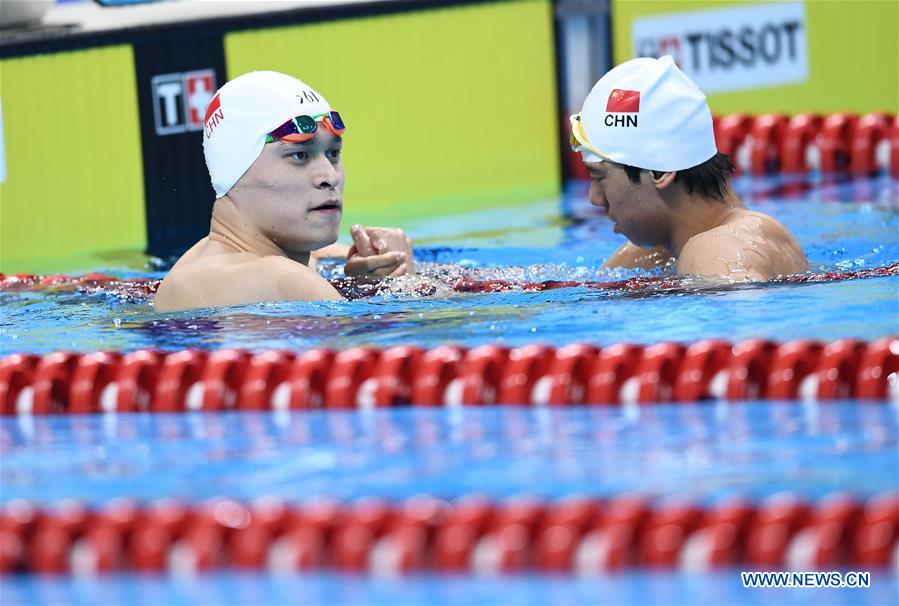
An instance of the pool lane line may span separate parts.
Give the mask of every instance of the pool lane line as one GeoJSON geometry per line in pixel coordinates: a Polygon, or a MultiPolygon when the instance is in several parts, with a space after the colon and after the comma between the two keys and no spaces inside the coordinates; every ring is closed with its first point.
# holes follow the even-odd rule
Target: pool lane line
{"type": "Polygon", "coordinates": [[[113,352],[14,354],[0,358],[0,415],[18,415],[245,410],[348,410],[411,405],[449,407],[499,404],[533,406],[626,406],[673,402],[772,400],[830,401],[851,398],[899,402],[899,337],[891,336],[868,342],[846,339],[824,343],[803,339],[783,342],[755,339],[734,343],[713,339],[687,344],[668,342],[646,345],[623,343],[601,347],[583,342],[559,347],[535,344],[511,348],[492,344],[469,348],[448,345],[427,349],[411,345],[382,348],[356,347],[343,350],[313,349],[297,352],[275,350],[253,353],[240,349],[113,352]]]}
{"type": "Polygon", "coordinates": [[[756,503],[737,496],[707,507],[681,499],[652,500],[631,494],[601,499],[576,495],[550,501],[521,496],[494,502],[474,493],[452,501],[421,494],[395,503],[369,496],[350,502],[323,499],[294,503],[270,497],[246,503],[221,497],[194,504],[164,498],[145,504],[121,498],[93,508],[71,499],[55,506],[41,506],[19,499],[6,503],[0,512],[0,572],[90,575],[126,571],[185,574],[223,568],[292,573],[318,569],[390,575],[426,571],[462,573],[510,573],[532,571],[572,574],[599,574],[622,569],[647,569],[701,572],[726,568],[811,570],[852,568],[875,569],[894,566],[899,537],[899,493],[893,491],[862,500],[839,492],[812,503],[788,494],[778,494],[756,503]]]}
{"type": "MultiPolygon", "coordinates": [[[[0,274],[0,292],[40,291],[61,292],[80,292],[111,295],[134,300],[151,300],[162,280],[147,278],[134,278],[120,279],[106,274],[92,273],[81,275],[0,274]]],[[[691,292],[700,288],[692,277],[670,276],[647,276],[611,281],[573,281],[549,280],[538,282],[516,282],[512,280],[463,278],[454,281],[451,286],[455,291],[467,293],[521,291],[541,291],[580,287],[601,290],[656,294],[660,292],[691,292]]],[[[782,276],[765,284],[825,283],[838,281],[899,276],[899,261],[886,266],[856,270],[809,273],[782,276]]],[[[377,283],[364,283],[351,278],[335,278],[331,283],[347,298],[359,298],[376,296],[382,287],[377,283]]],[[[429,294],[429,285],[425,283],[420,286],[422,296],[429,294]]],[[[734,284],[730,288],[743,288],[757,284],[734,284]]],[[[701,288],[721,290],[729,287],[717,285],[701,288]]]]}

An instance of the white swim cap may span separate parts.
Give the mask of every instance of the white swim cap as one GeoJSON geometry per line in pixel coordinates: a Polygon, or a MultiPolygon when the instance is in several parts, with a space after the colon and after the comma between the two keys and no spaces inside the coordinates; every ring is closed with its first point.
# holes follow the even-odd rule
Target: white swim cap
{"type": "Polygon", "coordinates": [[[677,66],[669,55],[659,59],[639,58],[628,61],[607,72],[596,84],[586,98],[581,112],[571,117],[573,147],[582,153],[584,162],[600,162],[605,159],[643,169],[669,172],[691,168],[712,158],[717,152],[712,117],[705,95],[677,66]]]}
{"type": "Polygon", "coordinates": [[[324,97],[309,86],[297,79],[282,73],[271,71],[257,71],[242,75],[228,82],[219,89],[211,101],[206,112],[203,144],[206,163],[217,199],[225,195],[261,154],[267,134],[289,120],[300,115],[327,114],[332,110],[324,97]]]}

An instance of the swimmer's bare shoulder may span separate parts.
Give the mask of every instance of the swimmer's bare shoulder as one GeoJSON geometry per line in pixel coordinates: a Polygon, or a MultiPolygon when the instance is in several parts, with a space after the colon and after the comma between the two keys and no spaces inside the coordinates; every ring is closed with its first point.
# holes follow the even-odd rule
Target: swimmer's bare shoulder
{"type": "Polygon", "coordinates": [[[263,301],[291,301],[338,300],[342,297],[328,282],[311,268],[282,256],[260,256],[243,252],[220,252],[204,238],[187,252],[171,270],[157,291],[154,306],[157,311],[174,311],[202,307],[212,307],[247,304],[263,301]]]}
{"type": "Polygon", "coordinates": [[[766,281],[782,276],[807,271],[808,263],[799,243],[783,225],[769,216],[758,212],[743,210],[737,212],[724,224],[695,236],[685,244],[677,261],[677,273],[722,278],[728,281],[766,281]]]}
{"type": "Polygon", "coordinates": [[[650,248],[640,247],[630,242],[626,242],[613,253],[602,265],[600,269],[612,269],[616,268],[652,270],[666,267],[673,259],[670,253],[661,246],[650,248]]]}

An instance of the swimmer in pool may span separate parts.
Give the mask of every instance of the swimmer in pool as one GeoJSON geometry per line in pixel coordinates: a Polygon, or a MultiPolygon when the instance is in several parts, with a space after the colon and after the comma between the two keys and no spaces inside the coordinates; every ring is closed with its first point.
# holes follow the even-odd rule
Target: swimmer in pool
{"type": "Polygon", "coordinates": [[[782,224],[762,213],[748,210],[731,188],[729,178],[734,169],[729,157],[717,151],[711,113],[704,95],[668,55],[659,59],[637,58],[616,67],[602,77],[587,96],[581,112],[571,116],[571,147],[580,153],[591,178],[589,200],[603,209],[614,223],[614,230],[629,240],[608,258],[603,267],[642,268],[649,269],[673,264],[678,275],[704,276],[718,282],[764,281],[808,270],[808,262],[798,242],[782,224]]]}
{"type": "Polygon", "coordinates": [[[336,244],[343,203],[344,171],[340,156],[345,126],[339,114],[332,109],[321,94],[291,76],[269,71],[247,73],[223,85],[207,108],[203,143],[207,167],[216,193],[209,235],[190,248],[176,263],[160,285],[153,305],[160,311],[266,302],[341,299],[338,293],[316,270],[316,260],[327,257],[344,257],[346,275],[378,279],[385,276],[397,276],[413,272],[412,242],[401,229],[351,226],[352,246],[336,244]]]}

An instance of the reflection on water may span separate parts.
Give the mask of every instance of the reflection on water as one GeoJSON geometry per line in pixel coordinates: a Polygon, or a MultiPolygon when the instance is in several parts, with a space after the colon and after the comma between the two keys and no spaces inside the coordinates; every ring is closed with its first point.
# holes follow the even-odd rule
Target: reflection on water
{"type": "MultiPolygon", "coordinates": [[[[490,210],[408,226],[412,236],[429,243],[415,251],[419,274],[371,286],[351,287],[370,297],[352,301],[266,304],[162,314],[155,313],[146,295],[111,296],[99,288],[73,292],[72,287],[58,286],[41,292],[0,292],[0,348],[3,352],[114,349],[128,351],[144,347],[167,349],[237,347],[258,351],[265,349],[413,344],[430,347],[446,343],[475,345],[492,342],[514,345],[536,342],[559,345],[583,340],[602,345],[616,342],[691,341],[706,338],[737,340],[754,337],[832,339],[843,337],[870,339],[895,333],[897,277],[823,284],[763,284],[692,292],[688,283],[672,291],[659,291],[653,284],[637,289],[572,287],[543,292],[521,291],[522,284],[541,281],[608,282],[646,275],[636,272],[600,270],[601,263],[623,240],[587,200],[585,183],[572,183],[561,198],[515,209],[490,210]],[[453,287],[464,279],[505,281],[513,286],[506,292],[476,293],[457,292],[453,287]]],[[[735,185],[750,206],[770,214],[793,231],[806,252],[814,272],[867,270],[899,262],[899,182],[883,179],[831,181],[738,178],[735,185]]],[[[340,279],[340,264],[324,263],[323,274],[340,279]]],[[[159,280],[164,271],[136,276],[159,280]]]]}
{"type": "Polygon", "coordinates": [[[473,491],[497,498],[525,492],[548,498],[581,493],[601,496],[634,492],[657,496],[682,495],[706,502],[738,494],[757,499],[785,490],[816,499],[835,491],[848,491],[864,497],[896,488],[899,470],[896,411],[892,406],[851,402],[822,404],[770,403],[558,408],[478,407],[452,409],[407,408],[360,411],[298,411],[271,413],[118,414],[0,419],[2,499],[25,498],[47,502],[71,496],[97,502],[124,496],[146,499],[168,496],[197,500],[219,495],[248,499],[271,494],[295,500],[317,495],[346,499],[372,495],[399,500],[421,492],[451,499],[473,491]]]}
{"type": "Polygon", "coordinates": [[[535,573],[494,576],[409,574],[398,578],[318,572],[285,576],[239,571],[221,572],[186,578],[128,574],[105,575],[98,578],[58,578],[43,576],[12,577],[4,580],[4,594],[11,604],[69,604],[74,606],[104,604],[156,605],[161,604],[362,604],[392,606],[399,604],[428,604],[436,606],[473,606],[523,604],[605,604],[621,606],[647,606],[681,604],[688,595],[690,604],[762,606],[773,604],[800,604],[840,606],[882,605],[895,603],[896,575],[877,570],[872,574],[870,588],[743,589],[737,569],[686,575],[680,572],[640,570],[595,576],[579,577],[535,573]]]}

